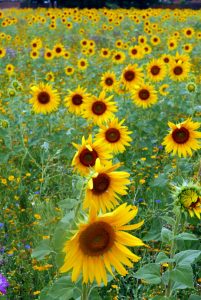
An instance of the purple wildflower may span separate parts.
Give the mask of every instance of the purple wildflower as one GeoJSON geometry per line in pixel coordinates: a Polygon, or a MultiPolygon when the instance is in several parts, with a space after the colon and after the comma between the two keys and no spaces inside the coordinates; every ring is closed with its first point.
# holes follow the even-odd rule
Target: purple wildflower
{"type": "Polygon", "coordinates": [[[6,289],[9,285],[8,281],[7,281],[6,277],[4,277],[1,273],[0,276],[0,291],[2,294],[6,294],[6,289]]]}

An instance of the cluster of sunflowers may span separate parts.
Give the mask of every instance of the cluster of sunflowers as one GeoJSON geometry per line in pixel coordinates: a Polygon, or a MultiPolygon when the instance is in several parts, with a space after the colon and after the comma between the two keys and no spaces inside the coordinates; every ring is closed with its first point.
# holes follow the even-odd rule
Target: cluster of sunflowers
{"type": "MultiPolygon", "coordinates": [[[[30,224],[38,230],[42,217],[35,208],[35,203],[43,202],[44,192],[48,193],[43,184],[47,186],[54,176],[50,174],[49,161],[55,166],[58,162],[55,158],[46,160],[48,166],[44,166],[48,147],[60,150],[57,146],[57,134],[63,131],[61,147],[66,145],[64,138],[70,136],[69,148],[77,148],[71,163],[60,157],[63,165],[68,168],[67,173],[74,177],[72,170],[82,178],[84,183],[75,216],[76,225],[69,240],[65,244],[63,250],[65,257],[60,272],[64,273],[71,270],[73,283],[82,275],[84,285],[91,284],[95,281],[107,285],[108,280],[107,271],[114,277],[115,271],[123,276],[140,260],[140,256],[133,253],[128,247],[141,246],[148,250],[142,239],[126,232],[140,228],[144,223],[130,224],[142,204],[149,208],[149,198],[160,197],[166,199],[168,193],[153,192],[147,172],[154,174],[154,181],[166,172],[165,168],[171,166],[168,179],[175,175],[173,155],[185,162],[186,158],[198,164],[201,133],[199,129],[200,106],[199,105],[200,61],[199,57],[201,32],[197,24],[200,18],[200,12],[188,10],[181,11],[159,10],[98,10],[58,9],[14,10],[0,11],[0,84],[0,134],[2,149],[6,151],[10,142],[4,143],[4,134],[20,120],[19,140],[10,138],[13,153],[16,145],[23,143],[23,151],[18,150],[8,162],[8,166],[15,164],[20,171],[16,176],[4,174],[5,164],[1,162],[0,184],[8,194],[10,199],[17,202],[21,214],[27,212],[33,219],[30,224]],[[36,151],[39,143],[34,141],[34,131],[44,136],[41,149],[36,151]],[[30,196],[31,202],[27,208],[21,198],[27,198],[27,185],[34,194],[30,196]],[[143,197],[148,194],[148,201],[136,202],[138,196],[143,197]],[[78,211],[82,211],[86,218],[80,221],[78,211]],[[131,190],[135,192],[134,199],[129,199],[131,190]],[[138,165],[139,177],[133,175],[138,165]],[[48,143],[54,134],[56,142],[48,143]],[[43,151],[43,160],[40,160],[39,150],[43,151]],[[50,130],[46,133],[46,123],[50,124],[50,130]],[[120,169],[125,164],[129,172],[120,169]],[[122,204],[121,196],[125,196],[126,202],[122,204]],[[166,136],[167,120],[169,130],[166,136]],[[144,154],[148,149],[152,154],[144,154]]],[[[184,184],[176,188],[175,196],[175,205],[193,217],[200,219],[201,209],[201,195],[199,183],[184,184]]],[[[3,213],[6,219],[11,216],[15,206],[4,203],[3,213]]],[[[39,266],[35,260],[33,268],[35,272],[50,269],[53,265],[48,263],[44,266],[39,266]]],[[[56,223],[62,214],[55,201],[54,214],[56,223]]],[[[51,200],[64,195],[58,193],[54,198],[50,187],[50,195],[44,195],[51,200]]],[[[29,258],[34,239],[25,251],[29,258]]],[[[51,237],[52,232],[47,231],[43,236],[51,237]]],[[[139,218],[144,219],[144,207],[139,218]]],[[[36,290],[32,295],[37,295],[41,292],[36,290]]],[[[8,222],[10,226],[17,223],[8,222]]]]}

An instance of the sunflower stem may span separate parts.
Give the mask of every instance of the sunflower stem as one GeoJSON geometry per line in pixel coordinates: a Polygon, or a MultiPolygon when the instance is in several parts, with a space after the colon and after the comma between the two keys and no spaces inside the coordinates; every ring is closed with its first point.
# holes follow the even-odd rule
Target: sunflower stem
{"type": "MultiPolygon", "coordinates": [[[[173,235],[171,244],[170,253],[170,258],[171,260],[174,256],[177,248],[176,246],[176,242],[175,238],[178,233],[179,224],[181,219],[181,213],[179,209],[176,209],[175,213],[176,217],[175,215],[176,218],[173,230],[173,235]]],[[[169,281],[166,290],[165,295],[166,297],[170,297],[172,293],[172,280],[169,279],[169,281]]],[[[171,272],[172,271],[174,266],[172,262],[170,262],[168,266],[169,272],[171,272]]]]}
{"type": "Polygon", "coordinates": [[[82,291],[81,300],[88,300],[89,292],[89,288],[87,284],[83,283],[82,287],[82,291]]]}

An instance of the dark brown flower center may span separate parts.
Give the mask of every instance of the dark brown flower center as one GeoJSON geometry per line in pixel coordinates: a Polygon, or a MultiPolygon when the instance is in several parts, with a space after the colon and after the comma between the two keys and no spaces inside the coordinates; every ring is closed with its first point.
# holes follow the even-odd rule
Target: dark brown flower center
{"type": "Polygon", "coordinates": [[[152,75],[158,75],[160,72],[160,67],[156,65],[151,67],[151,71],[152,75]]]}
{"type": "Polygon", "coordinates": [[[103,55],[107,55],[108,53],[108,51],[104,50],[103,53],[103,55]]]}
{"type": "Polygon", "coordinates": [[[100,174],[95,178],[93,178],[93,187],[92,191],[94,194],[98,194],[99,195],[105,192],[108,188],[110,184],[110,178],[107,174],[103,173],[101,174],[100,174]]]}
{"type": "Polygon", "coordinates": [[[80,234],[79,241],[79,245],[82,251],[85,255],[92,256],[97,256],[102,255],[109,250],[113,246],[115,238],[115,234],[114,230],[111,225],[105,222],[96,222],[91,224],[80,234]]]}
{"type": "Polygon", "coordinates": [[[135,78],[135,72],[131,70],[129,70],[125,72],[124,75],[125,80],[130,82],[131,81],[135,78]]]}
{"type": "Polygon", "coordinates": [[[200,204],[201,206],[201,197],[198,196],[198,197],[196,202],[192,202],[190,206],[190,208],[195,208],[199,206],[200,204]]]}
{"type": "Polygon", "coordinates": [[[105,84],[109,86],[112,86],[113,84],[113,79],[110,77],[109,77],[105,79],[105,84]]]}
{"type": "Polygon", "coordinates": [[[47,54],[47,57],[51,57],[52,56],[51,52],[47,52],[46,56],[47,54]]]}
{"type": "Polygon", "coordinates": [[[81,61],[80,64],[83,68],[85,65],[86,65],[84,61],[81,61]]]}
{"type": "Polygon", "coordinates": [[[136,49],[132,49],[132,51],[131,51],[133,55],[137,54],[137,50],[136,49]]]}
{"type": "Polygon", "coordinates": [[[38,44],[34,43],[32,45],[34,48],[38,46],[36,45],[38,44]]]}
{"type": "Polygon", "coordinates": [[[118,129],[114,128],[109,128],[105,133],[105,137],[108,142],[113,143],[117,142],[120,138],[120,133],[118,129]]]}
{"type": "Polygon", "coordinates": [[[186,143],[189,139],[190,135],[188,130],[184,127],[179,128],[181,129],[176,128],[172,133],[172,137],[174,141],[178,144],[182,144],[186,143]]]}
{"type": "Polygon", "coordinates": [[[105,112],[107,108],[105,103],[101,101],[97,101],[93,103],[92,108],[93,113],[97,115],[101,115],[105,112]]]}
{"type": "Polygon", "coordinates": [[[141,89],[139,92],[139,94],[138,94],[140,99],[143,100],[147,100],[150,96],[150,92],[149,91],[145,89],[141,89]]]}
{"type": "Polygon", "coordinates": [[[62,49],[59,47],[56,48],[56,53],[61,53],[62,49]]]}
{"type": "Polygon", "coordinates": [[[43,91],[44,92],[40,92],[38,95],[38,101],[42,104],[46,104],[50,102],[50,96],[47,92],[43,91]]]}
{"type": "Polygon", "coordinates": [[[176,66],[173,71],[175,75],[181,75],[183,72],[183,70],[181,66],[176,66]]]}
{"type": "Polygon", "coordinates": [[[192,31],[191,33],[191,30],[187,30],[186,33],[187,35],[191,35],[192,31]]]}
{"type": "Polygon", "coordinates": [[[169,58],[167,57],[165,57],[164,60],[165,63],[169,63],[169,58]]]}
{"type": "Polygon", "coordinates": [[[75,94],[74,96],[73,94],[72,101],[74,105],[81,105],[83,102],[83,97],[79,94],[75,94]]]}
{"type": "Polygon", "coordinates": [[[87,149],[83,149],[79,156],[79,159],[82,164],[87,167],[91,166],[92,168],[95,164],[96,160],[98,156],[97,152],[94,149],[91,151],[87,149]]]}
{"type": "Polygon", "coordinates": [[[121,56],[122,55],[119,54],[115,55],[115,59],[118,60],[122,59],[121,58],[121,56]]]}

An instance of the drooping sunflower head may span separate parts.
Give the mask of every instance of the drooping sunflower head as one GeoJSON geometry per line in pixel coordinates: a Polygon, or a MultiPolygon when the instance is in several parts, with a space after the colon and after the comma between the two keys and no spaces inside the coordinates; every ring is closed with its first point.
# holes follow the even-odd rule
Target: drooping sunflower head
{"type": "Polygon", "coordinates": [[[75,234],[71,239],[67,241],[62,252],[65,252],[65,256],[64,263],[59,272],[66,272],[72,269],[72,282],[76,281],[81,273],[83,278],[83,283],[92,283],[95,281],[100,285],[102,281],[107,286],[107,272],[108,270],[113,277],[114,275],[112,268],[114,268],[120,275],[125,276],[128,272],[124,266],[132,267],[134,262],[138,262],[140,257],[131,252],[126,246],[144,246],[144,243],[138,238],[124,231],[133,230],[142,227],[143,221],[137,224],[127,225],[137,214],[137,208],[130,205],[123,204],[112,212],[98,216],[97,211],[92,208],[90,211],[89,220],[84,223],[79,225],[75,234]]]}
{"type": "Polygon", "coordinates": [[[35,113],[39,113],[46,114],[50,113],[56,110],[57,110],[58,106],[60,102],[60,98],[57,92],[57,90],[54,90],[49,84],[39,83],[39,85],[34,86],[31,88],[31,92],[33,96],[29,101],[33,106],[33,109],[35,113]]]}
{"type": "Polygon", "coordinates": [[[157,102],[157,93],[152,85],[145,84],[141,84],[143,85],[135,86],[131,93],[133,102],[134,102],[136,106],[141,107],[146,109],[157,102]]]}
{"type": "Polygon", "coordinates": [[[174,195],[176,205],[180,206],[181,207],[183,211],[188,211],[189,214],[192,218],[195,214],[196,217],[200,219],[201,209],[201,187],[193,183],[188,183],[184,182],[183,185],[176,187],[176,192],[172,195],[174,195]]]}
{"type": "Polygon", "coordinates": [[[106,98],[106,95],[104,91],[102,91],[99,96],[99,97],[92,96],[89,100],[83,104],[83,117],[87,119],[92,121],[94,124],[98,124],[98,125],[108,121],[109,120],[114,117],[114,113],[117,111],[117,107],[115,102],[110,100],[114,97],[110,96],[106,98]]]}
{"type": "Polygon", "coordinates": [[[153,59],[149,64],[148,62],[147,69],[148,75],[151,80],[155,81],[159,81],[163,80],[166,74],[166,67],[162,59],[153,59]]]}
{"type": "Polygon", "coordinates": [[[133,86],[142,82],[143,76],[142,69],[137,66],[139,65],[135,64],[133,65],[129,65],[123,70],[122,74],[121,79],[125,87],[125,88],[129,90],[133,88],[133,86]]]}
{"type": "Polygon", "coordinates": [[[86,93],[86,89],[82,88],[79,85],[74,91],[69,91],[68,97],[67,95],[64,100],[65,102],[65,104],[68,108],[69,112],[74,113],[78,115],[81,115],[83,111],[83,103],[89,99],[89,94],[86,93]]]}
{"type": "Polygon", "coordinates": [[[101,83],[100,83],[102,87],[105,91],[112,91],[114,88],[117,82],[116,80],[116,76],[114,72],[107,72],[103,74],[101,78],[101,83]]]}
{"type": "Polygon", "coordinates": [[[2,47],[0,47],[0,58],[3,58],[6,54],[6,49],[2,47]]]}
{"type": "Polygon", "coordinates": [[[177,124],[170,122],[168,124],[170,128],[170,130],[169,134],[165,137],[163,142],[162,145],[165,145],[165,149],[167,153],[173,152],[174,155],[178,154],[180,156],[178,157],[185,156],[183,157],[192,156],[193,153],[192,150],[197,150],[201,148],[201,143],[197,140],[201,138],[201,132],[195,130],[200,127],[200,123],[198,122],[193,122],[190,118],[185,121],[181,123],[177,124]]]}
{"type": "Polygon", "coordinates": [[[87,187],[83,204],[84,209],[91,208],[92,204],[97,211],[101,210],[104,214],[108,210],[112,209],[118,204],[119,196],[117,195],[123,195],[127,194],[127,186],[130,182],[128,178],[129,177],[129,173],[121,171],[115,171],[120,167],[120,163],[114,165],[110,162],[105,163],[105,165],[101,165],[98,157],[94,167],[94,173],[90,179],[89,179],[87,187]]]}
{"type": "Polygon", "coordinates": [[[100,128],[99,132],[96,136],[96,140],[101,142],[107,145],[110,150],[114,153],[121,153],[125,151],[125,147],[130,145],[130,143],[132,140],[130,136],[131,133],[126,126],[123,125],[124,121],[124,120],[120,121],[120,123],[116,117],[109,122],[105,125],[101,125],[100,128]]]}
{"type": "Polygon", "coordinates": [[[82,175],[86,175],[90,173],[90,169],[95,166],[96,159],[99,158],[101,163],[104,164],[109,159],[112,157],[106,145],[102,144],[99,143],[101,142],[94,142],[92,141],[92,137],[91,134],[87,140],[85,140],[84,136],[82,139],[82,144],[80,145],[73,143],[74,147],[78,150],[77,151],[72,161],[72,165],[76,171],[77,171],[82,175]]]}

